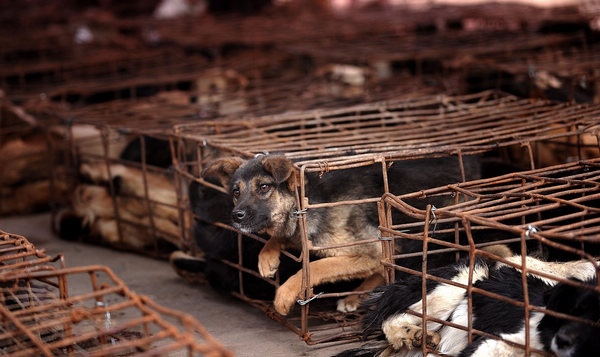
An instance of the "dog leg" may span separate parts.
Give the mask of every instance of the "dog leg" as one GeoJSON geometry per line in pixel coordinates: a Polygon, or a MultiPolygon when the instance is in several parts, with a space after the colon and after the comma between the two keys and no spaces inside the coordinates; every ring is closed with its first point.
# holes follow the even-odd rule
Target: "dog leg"
{"type": "MultiPolygon", "coordinates": [[[[315,286],[324,283],[357,278],[367,278],[373,275],[380,267],[379,260],[368,256],[337,256],[324,258],[316,261],[310,262],[310,282],[311,286],[315,286]]],[[[301,292],[302,286],[302,271],[299,271],[291,277],[282,285],[277,290],[274,302],[274,306],[277,312],[283,315],[287,315],[294,305],[301,292]]]]}
{"type": "Polygon", "coordinates": [[[270,278],[274,277],[277,270],[279,266],[280,260],[279,258],[281,249],[283,248],[278,238],[272,236],[267,242],[260,252],[258,258],[258,269],[261,276],[266,278],[270,278]]]}
{"type": "MultiPolygon", "coordinates": [[[[360,303],[366,296],[360,295],[352,295],[342,299],[338,300],[337,305],[337,311],[344,312],[351,312],[357,310],[360,303]]],[[[378,286],[384,284],[385,280],[382,274],[377,273],[372,275],[368,278],[363,281],[354,291],[369,291],[378,286]]]]}

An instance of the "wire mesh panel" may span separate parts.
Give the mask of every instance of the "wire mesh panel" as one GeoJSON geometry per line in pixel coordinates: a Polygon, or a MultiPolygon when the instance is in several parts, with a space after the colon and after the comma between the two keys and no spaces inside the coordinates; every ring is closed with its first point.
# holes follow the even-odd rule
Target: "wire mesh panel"
{"type": "MultiPolygon", "coordinates": [[[[594,134],[597,129],[597,107],[524,100],[494,92],[486,92],[465,96],[435,96],[393,101],[336,109],[311,111],[253,118],[245,121],[207,122],[200,124],[183,124],[176,127],[174,136],[176,173],[190,184],[191,215],[199,222],[214,223],[219,227],[242,233],[229,225],[231,210],[216,218],[194,203],[194,185],[213,189],[222,196],[215,204],[220,212],[231,204],[231,198],[219,183],[202,177],[201,173],[213,159],[225,156],[248,158],[280,152],[293,161],[299,175],[295,204],[302,239],[301,253],[284,253],[285,258],[302,265],[302,286],[300,316],[285,317],[285,324],[311,344],[356,336],[357,314],[332,313],[331,306],[324,314],[321,302],[326,304],[332,299],[364,294],[366,291],[327,291],[323,294],[315,294],[311,285],[310,263],[315,261],[308,255],[363,245],[374,247],[382,243],[377,237],[340,244],[309,242],[306,237],[313,227],[307,226],[306,217],[310,212],[343,206],[357,207],[363,204],[374,204],[380,200],[379,193],[392,192],[390,186],[403,184],[387,176],[403,160],[439,158],[456,155],[459,159],[452,163],[457,182],[470,176],[463,157],[503,148],[517,147],[512,160],[518,159],[526,168],[533,164],[538,153],[534,147],[549,141],[594,134]],[[350,181],[339,181],[339,190],[348,187],[348,195],[337,201],[319,200],[314,194],[315,182],[326,181],[337,171],[347,172],[350,181]],[[369,196],[352,197],[352,170],[380,173],[379,191],[369,196]],[[319,319],[335,323],[318,326],[319,319]]],[[[240,254],[226,258],[227,264],[239,270],[240,280],[260,278],[255,263],[241,253],[259,250],[248,247],[259,241],[261,246],[266,240],[264,236],[252,236],[255,240],[229,234],[240,254]]],[[[246,294],[243,288],[237,295],[265,309],[270,316],[282,321],[282,316],[273,313],[268,300],[259,304],[251,294],[246,294]]],[[[187,236],[188,245],[193,247],[197,230],[187,236]]],[[[432,178],[437,173],[435,163],[431,161],[430,167],[424,166],[423,170],[432,170],[432,178]]],[[[277,275],[275,280],[267,280],[271,287],[280,287],[277,275]]],[[[598,155],[596,143],[594,151],[591,155],[598,155]]],[[[417,185],[415,191],[423,189],[417,185]]]]}
{"type": "Polygon", "coordinates": [[[328,166],[355,163],[364,159],[371,162],[379,155],[388,160],[411,157],[422,157],[452,153],[474,154],[500,147],[518,144],[530,147],[531,142],[581,135],[585,132],[595,135],[597,124],[593,118],[598,114],[596,106],[579,106],[536,100],[522,99],[492,91],[462,96],[432,96],[362,105],[332,110],[317,110],[294,114],[256,118],[251,121],[213,122],[204,122],[200,124],[182,124],[175,127],[175,135],[202,144],[206,147],[248,157],[261,152],[285,152],[286,156],[312,169],[319,170],[319,161],[327,162],[328,166]]]}
{"type": "Polygon", "coordinates": [[[53,266],[42,251],[38,250],[24,238],[0,231],[0,240],[3,265],[0,275],[0,292],[2,316],[2,326],[0,330],[0,339],[3,353],[16,356],[95,355],[101,356],[114,355],[165,355],[169,354],[217,356],[232,355],[212,338],[198,322],[183,313],[161,307],[145,297],[134,294],[114,274],[111,270],[103,266],[69,268],[53,266]]]}
{"type": "MultiPolygon", "coordinates": [[[[558,349],[551,338],[558,335],[560,326],[571,324],[569,328],[584,336],[597,334],[598,323],[578,310],[578,302],[571,299],[574,294],[583,300],[596,297],[600,290],[597,281],[599,248],[598,199],[600,160],[594,159],[474,181],[449,185],[404,196],[385,195],[380,208],[381,232],[391,254],[384,259],[390,283],[396,281],[395,288],[385,289],[389,299],[377,307],[380,311],[393,299],[411,299],[401,293],[403,287],[412,286],[423,291],[416,300],[407,301],[405,309],[392,311],[407,319],[388,317],[373,329],[396,324],[399,329],[410,320],[419,326],[427,326],[429,336],[443,336],[435,344],[417,344],[424,354],[455,354],[476,340],[470,351],[485,345],[494,346],[491,352],[510,351],[515,354],[538,353],[550,355],[558,349]],[[407,204],[407,200],[421,196],[445,196],[450,204],[443,206],[432,206],[422,209],[407,204]],[[503,319],[514,326],[532,326],[518,333],[502,330],[504,325],[489,314],[501,310],[503,319]],[[417,222],[398,225],[397,213],[414,217],[417,222]],[[451,301],[455,297],[464,303],[464,320],[456,319],[461,307],[451,301]],[[443,337],[453,335],[458,350],[450,350],[443,337]],[[447,297],[441,299],[434,292],[442,286],[449,288],[447,297]],[[410,245],[408,241],[423,249],[417,253],[402,250],[410,245]],[[481,323],[486,319],[495,322],[491,326],[481,323]],[[440,312],[444,309],[451,313],[447,316],[440,312]],[[537,338],[545,333],[548,340],[537,338]],[[459,270],[465,275],[451,275],[459,270]]],[[[398,342],[389,331],[384,330],[390,344],[398,342]]],[[[586,348],[585,343],[572,341],[579,348],[586,348]]]]}

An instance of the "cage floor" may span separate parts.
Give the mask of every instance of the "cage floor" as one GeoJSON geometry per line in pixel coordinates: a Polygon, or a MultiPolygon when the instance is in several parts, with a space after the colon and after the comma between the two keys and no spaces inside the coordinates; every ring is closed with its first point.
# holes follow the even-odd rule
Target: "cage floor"
{"type": "Polygon", "coordinates": [[[208,287],[191,285],[177,275],[166,261],[162,261],[134,254],[117,251],[102,247],[61,240],[50,231],[50,214],[35,215],[0,219],[0,229],[25,236],[37,247],[45,249],[50,256],[60,252],[64,254],[70,267],[100,264],[108,266],[135,293],[147,296],[155,302],[163,306],[185,312],[193,316],[222,344],[234,352],[236,356],[329,356],[359,344],[354,343],[308,346],[295,334],[277,322],[269,320],[262,312],[233,297],[219,295],[208,287]]]}

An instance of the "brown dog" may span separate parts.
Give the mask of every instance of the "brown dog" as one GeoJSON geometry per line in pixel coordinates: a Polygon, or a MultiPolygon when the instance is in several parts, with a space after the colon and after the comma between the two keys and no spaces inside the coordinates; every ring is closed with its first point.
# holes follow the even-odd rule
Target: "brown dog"
{"type": "MultiPolygon", "coordinates": [[[[234,203],[231,219],[234,227],[243,232],[266,233],[271,237],[259,254],[258,271],[264,277],[273,277],[278,269],[280,250],[290,247],[301,250],[301,237],[297,215],[295,190],[299,180],[299,172],[291,160],[282,155],[260,155],[247,161],[236,157],[223,158],[213,161],[205,169],[202,175],[218,177],[223,186],[229,187],[234,203]]],[[[308,210],[306,217],[308,237],[313,246],[328,246],[376,238],[378,234],[377,206],[373,203],[319,208],[308,210]]],[[[316,251],[321,259],[310,262],[310,286],[350,279],[367,279],[355,290],[360,291],[370,290],[383,282],[383,269],[381,263],[381,243],[371,243],[316,251]]],[[[374,167],[328,172],[323,177],[307,174],[306,195],[312,203],[327,203],[376,197],[383,195],[382,169],[374,167]]],[[[409,161],[393,164],[388,173],[391,191],[396,194],[406,193],[446,183],[461,181],[458,165],[454,158],[409,161]]],[[[284,315],[290,311],[301,292],[302,272],[299,271],[280,286],[276,293],[274,304],[276,310],[284,315]]],[[[338,301],[338,311],[353,311],[359,306],[360,298],[354,295],[338,301]]]]}

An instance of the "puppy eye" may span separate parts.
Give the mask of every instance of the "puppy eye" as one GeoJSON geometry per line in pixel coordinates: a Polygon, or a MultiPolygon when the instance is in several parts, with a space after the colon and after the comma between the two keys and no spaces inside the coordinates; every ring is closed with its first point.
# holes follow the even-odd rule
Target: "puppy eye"
{"type": "Polygon", "coordinates": [[[271,185],[267,184],[261,184],[259,187],[260,192],[264,193],[269,191],[271,189],[271,185]]]}
{"type": "Polygon", "coordinates": [[[236,188],[237,189],[233,189],[232,192],[234,197],[237,198],[240,196],[240,190],[236,188]]]}

